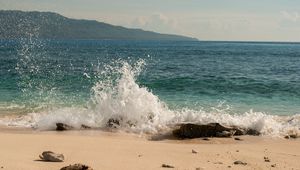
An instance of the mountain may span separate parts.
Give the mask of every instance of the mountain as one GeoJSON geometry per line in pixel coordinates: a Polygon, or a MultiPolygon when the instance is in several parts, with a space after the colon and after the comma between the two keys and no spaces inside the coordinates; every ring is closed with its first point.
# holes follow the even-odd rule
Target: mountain
{"type": "Polygon", "coordinates": [[[116,26],[105,23],[92,20],[84,20],[72,19],[68,18],[56,13],[50,12],[29,12],[10,10],[0,10],[0,39],[7,39],[26,38],[31,37],[47,39],[110,39],[143,40],[165,40],[188,41],[195,41],[198,39],[178,35],[164,34],[157,33],[149,31],[145,31],[140,29],[131,29],[120,26],[116,26]]]}

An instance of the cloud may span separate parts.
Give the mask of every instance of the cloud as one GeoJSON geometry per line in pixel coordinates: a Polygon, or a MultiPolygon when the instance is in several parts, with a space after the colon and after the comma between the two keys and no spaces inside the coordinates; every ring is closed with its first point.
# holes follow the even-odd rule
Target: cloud
{"type": "Polygon", "coordinates": [[[300,20],[300,16],[298,12],[293,12],[281,11],[281,13],[284,19],[294,22],[296,22],[300,20]]]}
{"type": "Polygon", "coordinates": [[[283,11],[281,11],[281,15],[282,15],[281,19],[279,23],[280,28],[289,29],[294,29],[299,31],[300,29],[300,16],[299,12],[295,11],[291,12],[283,11]]]}
{"type": "Polygon", "coordinates": [[[164,33],[173,33],[178,32],[177,27],[177,21],[168,17],[165,15],[161,13],[156,13],[149,16],[144,16],[135,18],[131,23],[131,27],[138,28],[142,28],[142,29],[154,31],[164,33]]]}

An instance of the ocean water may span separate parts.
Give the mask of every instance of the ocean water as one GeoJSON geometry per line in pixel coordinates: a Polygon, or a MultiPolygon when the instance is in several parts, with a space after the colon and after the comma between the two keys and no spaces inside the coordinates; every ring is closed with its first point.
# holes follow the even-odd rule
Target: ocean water
{"type": "Polygon", "coordinates": [[[117,118],[122,120],[119,128],[127,131],[141,133],[156,133],[167,129],[174,124],[185,122],[205,123],[214,122],[253,128],[261,131],[263,135],[283,135],[287,133],[298,133],[300,126],[300,43],[238,42],[202,42],[140,41],[95,40],[42,40],[33,38],[16,40],[0,40],[0,123],[10,126],[32,127],[43,130],[54,130],[56,122],[64,122],[79,128],[82,123],[94,127],[104,127],[109,119],[117,118]]]}

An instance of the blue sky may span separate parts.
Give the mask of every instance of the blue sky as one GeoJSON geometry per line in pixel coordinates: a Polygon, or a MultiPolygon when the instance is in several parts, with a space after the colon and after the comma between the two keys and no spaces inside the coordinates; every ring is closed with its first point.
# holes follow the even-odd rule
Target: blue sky
{"type": "Polygon", "coordinates": [[[0,0],[0,9],[16,9],[29,11],[32,10],[57,12],[67,17],[76,18],[92,19],[118,25],[134,28],[140,28],[165,33],[181,34],[195,37],[201,40],[235,40],[268,41],[300,41],[300,0],[150,0],[54,0],[0,0]]]}

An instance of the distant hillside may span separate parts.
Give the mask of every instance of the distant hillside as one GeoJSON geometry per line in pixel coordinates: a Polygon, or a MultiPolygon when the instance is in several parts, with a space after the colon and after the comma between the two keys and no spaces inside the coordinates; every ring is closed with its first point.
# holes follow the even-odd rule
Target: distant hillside
{"type": "Polygon", "coordinates": [[[25,38],[31,36],[48,39],[117,39],[140,40],[165,40],[188,41],[193,41],[198,40],[193,38],[183,36],[166,34],[162,34],[149,31],[145,31],[140,29],[131,29],[119,26],[116,26],[105,23],[92,20],[83,20],[71,19],[63,16],[56,13],[48,12],[30,12],[16,11],[0,10],[0,39],[6,39],[25,38]]]}

